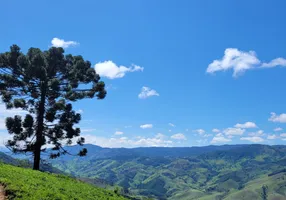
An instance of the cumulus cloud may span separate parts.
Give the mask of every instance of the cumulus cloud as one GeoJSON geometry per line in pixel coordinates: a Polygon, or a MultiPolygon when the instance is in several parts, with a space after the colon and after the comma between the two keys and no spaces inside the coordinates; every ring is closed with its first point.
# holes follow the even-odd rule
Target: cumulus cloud
{"type": "Polygon", "coordinates": [[[218,133],[220,132],[220,130],[215,128],[211,130],[213,131],[211,132],[218,133]]]}
{"type": "Polygon", "coordinates": [[[276,132],[278,132],[284,130],[282,128],[278,127],[273,130],[276,132]]]}
{"type": "Polygon", "coordinates": [[[201,129],[197,129],[192,131],[195,132],[201,135],[205,133],[205,130],[201,129]]]}
{"type": "Polygon", "coordinates": [[[74,41],[66,41],[62,39],[57,38],[53,38],[51,42],[52,44],[52,46],[57,47],[67,48],[79,45],[79,43],[74,41]]]}
{"type": "Polygon", "coordinates": [[[186,139],[185,135],[181,133],[178,133],[171,136],[172,139],[181,140],[186,140],[186,139]]]}
{"type": "Polygon", "coordinates": [[[283,113],[279,115],[275,114],[277,113],[271,112],[271,116],[268,120],[273,122],[286,123],[286,114],[284,113],[283,113]]]}
{"type": "Polygon", "coordinates": [[[144,125],[140,125],[140,128],[144,129],[151,128],[154,126],[151,124],[142,124],[144,125]]]}
{"type": "Polygon", "coordinates": [[[143,71],[144,69],[144,68],[134,64],[130,67],[123,66],[119,66],[112,61],[110,60],[108,61],[100,62],[96,64],[94,66],[97,73],[98,74],[102,77],[105,77],[111,79],[121,78],[125,76],[126,74],[126,73],[130,72],[143,71]]]}
{"type": "Polygon", "coordinates": [[[245,128],[243,129],[252,128],[257,128],[257,125],[253,122],[246,122],[243,124],[239,124],[239,123],[234,126],[237,128],[245,128]]]}
{"type": "Polygon", "coordinates": [[[237,128],[226,128],[228,129],[224,129],[223,132],[225,135],[237,136],[238,135],[243,135],[245,131],[245,129],[237,128]]]}
{"type": "Polygon", "coordinates": [[[242,140],[249,141],[255,143],[263,142],[265,140],[263,138],[256,136],[252,136],[254,137],[243,137],[239,139],[242,140]]]}
{"type": "Polygon", "coordinates": [[[175,125],[171,123],[167,124],[172,127],[175,127],[175,125]]]}
{"type": "Polygon", "coordinates": [[[120,135],[124,134],[124,133],[120,131],[117,131],[113,134],[118,135],[120,135]]]}
{"type": "Polygon", "coordinates": [[[216,135],[211,141],[211,144],[222,143],[227,143],[233,140],[230,139],[228,138],[223,137],[225,136],[220,135],[216,135]]]}
{"type": "Polygon", "coordinates": [[[211,64],[210,63],[206,71],[208,73],[214,73],[220,71],[224,71],[232,69],[233,71],[233,76],[236,77],[239,75],[243,74],[246,70],[249,70],[255,68],[261,68],[281,66],[286,66],[286,60],[283,58],[278,58],[274,59],[268,63],[263,63],[258,59],[256,54],[254,51],[250,51],[246,52],[245,51],[241,51],[235,48],[227,48],[224,53],[224,57],[218,60],[214,60],[211,64]]]}
{"type": "Polygon", "coordinates": [[[149,88],[150,87],[143,86],[140,93],[139,92],[138,98],[143,99],[145,99],[152,96],[159,96],[159,93],[153,89],[149,88]]]}

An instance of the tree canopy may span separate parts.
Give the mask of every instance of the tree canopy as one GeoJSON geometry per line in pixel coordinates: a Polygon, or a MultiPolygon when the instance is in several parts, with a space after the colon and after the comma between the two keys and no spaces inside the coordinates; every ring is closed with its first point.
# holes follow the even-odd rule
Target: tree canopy
{"type": "MultiPolygon", "coordinates": [[[[24,109],[27,113],[23,116],[18,115],[6,118],[6,126],[9,133],[13,135],[12,139],[7,141],[6,146],[16,153],[32,152],[34,157],[34,169],[39,170],[41,152],[46,150],[43,146],[47,145],[51,146],[53,151],[50,152],[50,158],[55,158],[63,154],[68,153],[63,146],[73,144],[73,138],[78,138],[77,144],[81,145],[85,142],[84,138],[80,137],[80,128],[73,126],[81,121],[81,115],[73,110],[72,106],[72,102],[86,98],[91,98],[104,99],[106,95],[105,85],[104,82],[100,81],[100,77],[96,72],[89,61],[85,61],[82,56],[74,56],[70,54],[64,55],[64,48],[59,48],[53,47],[46,51],[42,51],[38,48],[30,48],[26,54],[22,53],[17,45],[11,45],[10,51],[0,54],[0,96],[8,109],[17,108],[24,109]]],[[[88,152],[84,147],[78,155],[83,156],[88,152]]]]}

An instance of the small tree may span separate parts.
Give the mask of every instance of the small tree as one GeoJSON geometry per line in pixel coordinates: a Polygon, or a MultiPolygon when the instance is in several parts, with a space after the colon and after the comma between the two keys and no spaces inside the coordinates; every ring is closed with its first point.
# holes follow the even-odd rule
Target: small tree
{"type": "MultiPolygon", "coordinates": [[[[15,153],[21,153],[32,152],[34,157],[34,162],[33,169],[39,170],[40,164],[41,152],[45,150],[43,146],[47,144],[51,145],[53,150],[50,154],[50,158],[55,158],[68,152],[64,149],[64,145],[71,145],[73,137],[79,137],[77,144],[81,145],[85,142],[84,138],[80,137],[80,129],[73,126],[81,120],[81,115],[72,110],[72,106],[71,102],[86,98],[92,98],[96,96],[98,99],[102,99],[106,96],[105,83],[100,81],[100,77],[91,66],[90,62],[85,60],[80,56],[64,55],[64,48],[57,48],[53,47],[46,51],[42,51],[37,48],[30,48],[26,54],[21,53],[20,48],[16,45],[10,46],[10,52],[0,53],[0,96],[8,109],[15,108],[19,108],[28,111],[23,120],[19,115],[6,118],[6,126],[9,133],[13,135],[13,139],[9,140],[5,145],[15,153]]],[[[83,156],[88,152],[84,147],[77,155],[83,156]]]]}
{"type": "Polygon", "coordinates": [[[263,185],[262,187],[262,191],[261,196],[262,200],[267,200],[268,198],[268,186],[267,185],[263,185]]]}

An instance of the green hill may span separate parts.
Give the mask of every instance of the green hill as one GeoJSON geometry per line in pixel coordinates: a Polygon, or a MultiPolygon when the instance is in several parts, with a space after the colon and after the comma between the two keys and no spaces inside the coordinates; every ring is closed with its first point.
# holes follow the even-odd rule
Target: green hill
{"type": "MultiPolygon", "coordinates": [[[[248,145],[243,145],[236,148],[230,148],[226,150],[213,151],[195,155],[191,152],[187,152],[184,156],[138,156],[126,156],[124,152],[116,156],[103,157],[101,152],[101,157],[94,159],[97,155],[92,153],[93,159],[85,158],[58,159],[51,162],[52,164],[65,172],[79,177],[94,178],[99,178],[123,187],[127,189],[129,193],[151,197],[162,200],[164,199],[181,200],[200,199],[204,200],[237,199],[244,199],[248,200],[257,199],[260,194],[263,183],[253,186],[253,181],[262,179],[268,186],[271,194],[268,199],[278,199],[282,197],[286,200],[286,188],[282,185],[286,183],[282,175],[284,174],[286,161],[286,146],[248,145]],[[268,175],[276,172],[280,170],[281,181],[274,181],[273,177],[268,175]],[[193,156],[185,156],[188,154],[193,156]],[[252,190],[248,189],[255,188],[252,190]]],[[[167,148],[168,152],[176,151],[176,148],[167,148]]],[[[156,151],[156,148],[151,150],[156,151]]]]}
{"type": "Polygon", "coordinates": [[[44,200],[107,200],[122,200],[126,198],[118,195],[114,192],[99,188],[95,187],[94,186],[71,178],[67,176],[42,172],[4,164],[0,162],[0,184],[4,186],[6,194],[8,199],[12,199],[39,200],[39,199],[44,200]]]}

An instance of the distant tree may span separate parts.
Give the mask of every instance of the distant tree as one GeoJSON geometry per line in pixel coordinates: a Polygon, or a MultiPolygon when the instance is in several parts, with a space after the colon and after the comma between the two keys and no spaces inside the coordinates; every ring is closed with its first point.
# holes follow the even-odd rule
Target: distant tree
{"type": "Polygon", "coordinates": [[[261,196],[262,200],[267,200],[268,198],[268,186],[267,185],[263,185],[262,187],[262,191],[261,196]]]}
{"type": "MultiPolygon", "coordinates": [[[[32,152],[34,158],[33,169],[38,170],[40,166],[41,152],[45,150],[43,146],[47,144],[51,145],[53,150],[50,154],[50,158],[55,158],[63,154],[69,153],[64,149],[64,145],[71,145],[73,137],[79,137],[77,144],[81,145],[85,142],[84,138],[80,137],[80,129],[73,126],[81,121],[81,115],[73,111],[71,102],[86,98],[92,98],[96,96],[98,99],[102,99],[106,96],[105,83],[100,81],[100,77],[91,66],[90,62],[85,60],[80,56],[65,55],[63,48],[57,48],[53,47],[46,51],[42,51],[37,48],[30,48],[26,54],[22,53],[17,45],[10,46],[10,52],[0,53],[0,95],[3,101],[6,105],[7,109],[18,108],[28,111],[24,118],[19,115],[6,118],[6,126],[9,133],[13,135],[13,139],[7,141],[6,146],[11,149],[14,153],[21,153],[32,152]]],[[[84,147],[77,155],[83,156],[88,152],[84,147]]]]}

